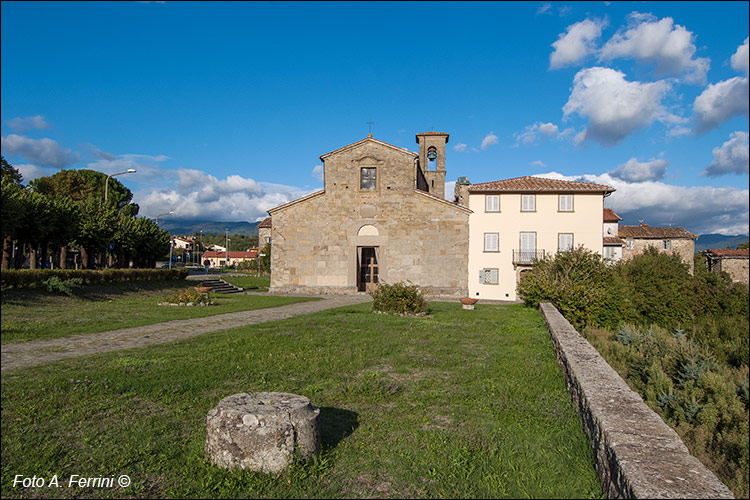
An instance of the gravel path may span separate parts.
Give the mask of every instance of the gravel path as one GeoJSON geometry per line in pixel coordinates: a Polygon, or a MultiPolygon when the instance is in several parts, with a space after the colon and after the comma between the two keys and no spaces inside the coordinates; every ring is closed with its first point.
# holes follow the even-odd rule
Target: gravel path
{"type": "Polygon", "coordinates": [[[0,369],[4,372],[17,369],[34,366],[61,359],[165,343],[213,332],[248,325],[284,319],[328,309],[357,304],[371,300],[370,295],[346,295],[327,297],[322,300],[296,303],[279,307],[223,314],[209,317],[184,320],[176,320],[144,326],[83,335],[74,335],[62,338],[14,343],[1,346],[0,369]]]}

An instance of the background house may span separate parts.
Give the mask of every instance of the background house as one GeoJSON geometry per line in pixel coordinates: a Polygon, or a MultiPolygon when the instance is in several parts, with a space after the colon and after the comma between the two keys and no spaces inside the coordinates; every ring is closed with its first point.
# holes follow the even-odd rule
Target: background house
{"type": "Polygon", "coordinates": [[[258,245],[261,250],[266,244],[271,244],[271,236],[272,224],[271,217],[267,217],[257,226],[258,230],[259,241],[258,245]]]}
{"type": "Polygon", "coordinates": [[[637,226],[620,225],[618,229],[618,235],[620,239],[624,240],[623,259],[628,260],[643,253],[649,247],[655,248],[662,252],[678,255],[689,267],[691,275],[694,271],[694,259],[696,235],[680,227],[652,227],[643,223],[637,226]]]}
{"type": "Polygon", "coordinates": [[[207,259],[210,263],[210,267],[236,266],[245,261],[255,261],[258,255],[258,249],[251,249],[247,251],[231,251],[227,253],[226,250],[222,251],[206,251],[201,255],[202,265],[207,259]]]}
{"type": "Polygon", "coordinates": [[[746,249],[709,249],[701,253],[706,260],[708,270],[716,272],[726,272],[734,282],[738,282],[750,284],[749,274],[750,250],[746,249]]]}
{"type": "Polygon", "coordinates": [[[605,259],[610,262],[616,262],[622,260],[623,254],[624,241],[618,235],[618,225],[621,218],[611,209],[605,208],[603,211],[603,250],[602,254],[605,259]]]}

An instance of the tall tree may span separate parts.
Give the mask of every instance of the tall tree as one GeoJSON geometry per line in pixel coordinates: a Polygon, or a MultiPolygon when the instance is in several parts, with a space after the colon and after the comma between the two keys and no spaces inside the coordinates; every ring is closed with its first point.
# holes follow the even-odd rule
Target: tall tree
{"type": "Polygon", "coordinates": [[[19,185],[21,185],[23,178],[20,172],[7,162],[4,156],[0,155],[1,169],[2,175],[2,179],[7,179],[13,183],[19,185]]]}

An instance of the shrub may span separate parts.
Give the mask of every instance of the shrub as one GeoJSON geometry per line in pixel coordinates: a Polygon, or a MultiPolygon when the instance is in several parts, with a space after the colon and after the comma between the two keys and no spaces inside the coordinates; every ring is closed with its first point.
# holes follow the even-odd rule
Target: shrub
{"type": "Polygon", "coordinates": [[[187,277],[189,270],[184,268],[178,269],[121,269],[87,270],[42,269],[36,270],[27,269],[19,270],[0,270],[0,283],[3,289],[12,287],[21,288],[45,285],[45,281],[54,276],[60,280],[78,279],[82,280],[82,284],[88,285],[104,283],[112,283],[137,280],[181,280],[187,277]]]}
{"type": "Polygon", "coordinates": [[[613,268],[614,272],[627,288],[627,306],[630,311],[641,324],[656,324],[666,328],[674,328],[689,320],[692,315],[692,299],[691,295],[692,281],[688,266],[681,260],[680,256],[664,253],[650,247],[642,254],[613,268]]]}
{"type": "Polygon", "coordinates": [[[62,293],[69,296],[73,296],[73,289],[81,286],[84,281],[80,278],[73,278],[62,280],[56,276],[50,276],[48,279],[42,282],[46,287],[48,291],[55,293],[62,293]]]}
{"type": "Polygon", "coordinates": [[[168,298],[166,302],[173,303],[194,303],[192,304],[206,303],[210,303],[210,297],[208,292],[202,292],[194,288],[190,288],[183,290],[177,294],[168,298]]]}
{"type": "Polygon", "coordinates": [[[537,308],[540,302],[551,302],[577,329],[595,322],[610,325],[619,323],[618,302],[610,299],[610,293],[607,288],[609,272],[600,255],[580,246],[570,251],[559,252],[552,256],[546,256],[540,260],[518,285],[518,292],[526,304],[537,308]]]}
{"type": "Polygon", "coordinates": [[[392,313],[404,315],[425,315],[428,309],[428,304],[418,286],[414,285],[408,285],[402,282],[392,284],[381,284],[375,291],[371,292],[373,299],[373,310],[385,313],[392,313]]]}
{"type": "Polygon", "coordinates": [[[748,441],[748,366],[733,367],[716,361],[711,351],[689,337],[681,330],[668,331],[658,327],[643,329],[628,325],[605,336],[594,329],[585,329],[584,334],[607,360],[663,419],[677,431],[694,456],[698,458],[733,490],[737,498],[748,498],[748,458],[750,447],[748,441]]]}

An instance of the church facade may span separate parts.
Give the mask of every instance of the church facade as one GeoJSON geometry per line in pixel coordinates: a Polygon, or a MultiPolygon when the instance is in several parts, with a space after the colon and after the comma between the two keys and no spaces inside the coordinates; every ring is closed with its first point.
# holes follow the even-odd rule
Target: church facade
{"type": "Polygon", "coordinates": [[[270,210],[271,222],[271,292],[346,294],[370,290],[380,283],[410,282],[420,286],[426,293],[460,297],[468,295],[467,282],[469,246],[469,207],[444,200],[445,172],[445,149],[450,135],[438,132],[416,134],[419,152],[415,153],[375,139],[371,136],[321,156],[324,166],[324,189],[270,210]]]}

